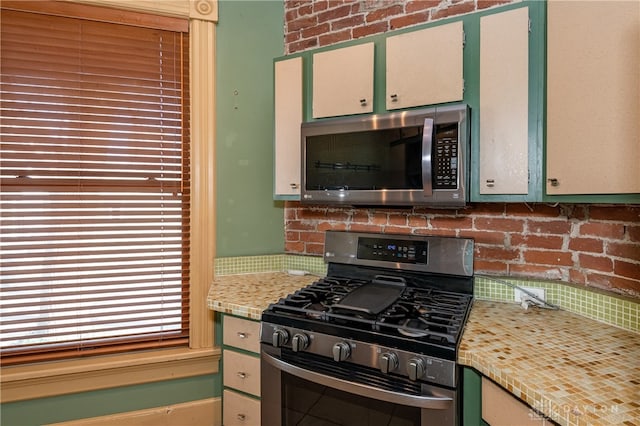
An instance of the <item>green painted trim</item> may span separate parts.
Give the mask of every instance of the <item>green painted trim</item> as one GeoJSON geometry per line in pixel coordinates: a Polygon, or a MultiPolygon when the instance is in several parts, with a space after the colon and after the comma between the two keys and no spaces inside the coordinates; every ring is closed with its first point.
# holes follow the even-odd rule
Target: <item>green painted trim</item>
{"type": "Polygon", "coordinates": [[[575,313],[588,318],[634,332],[640,332],[640,301],[629,299],[622,296],[614,295],[592,288],[581,288],[572,284],[522,278],[518,279],[510,277],[493,277],[475,275],[474,290],[476,299],[506,302],[514,302],[514,289],[499,281],[504,281],[522,287],[542,288],[546,290],[546,300],[558,306],[562,309],[575,313]]]}
{"type": "Polygon", "coordinates": [[[471,368],[463,367],[463,381],[462,385],[463,399],[462,404],[463,418],[462,424],[465,426],[480,426],[483,424],[482,417],[482,386],[481,375],[471,368]]]}
{"type": "Polygon", "coordinates": [[[68,421],[164,406],[222,396],[221,380],[216,380],[218,374],[201,376],[122,387],[65,395],[6,403],[2,403],[2,409],[0,413],[0,425],[31,426],[68,421]]]}

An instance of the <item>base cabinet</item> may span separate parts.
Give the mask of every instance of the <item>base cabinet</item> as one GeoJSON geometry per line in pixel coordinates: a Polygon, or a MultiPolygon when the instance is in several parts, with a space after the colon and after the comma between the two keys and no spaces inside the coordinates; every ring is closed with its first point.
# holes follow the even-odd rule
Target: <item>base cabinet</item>
{"type": "Polygon", "coordinates": [[[482,419],[492,426],[499,426],[528,425],[534,426],[549,425],[543,416],[538,414],[530,407],[488,379],[484,377],[482,379],[482,419]]]}
{"type": "Polygon", "coordinates": [[[223,320],[223,421],[223,426],[254,426],[260,424],[260,377],[259,336],[260,326],[259,322],[227,315],[224,315],[223,320]]]}

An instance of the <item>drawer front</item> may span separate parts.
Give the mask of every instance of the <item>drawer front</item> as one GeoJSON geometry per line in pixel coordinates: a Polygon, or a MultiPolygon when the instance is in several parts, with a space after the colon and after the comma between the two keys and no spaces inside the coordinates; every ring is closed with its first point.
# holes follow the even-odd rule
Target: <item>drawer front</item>
{"type": "Polygon", "coordinates": [[[248,320],[227,315],[224,318],[223,341],[225,345],[233,346],[238,348],[257,353],[260,353],[260,322],[248,320]]]}
{"type": "Polygon", "coordinates": [[[229,390],[223,390],[223,422],[224,426],[253,426],[260,425],[260,401],[248,397],[229,390]]]}
{"type": "Polygon", "coordinates": [[[228,350],[223,350],[223,377],[224,385],[256,396],[260,396],[260,359],[256,357],[228,350]]]}

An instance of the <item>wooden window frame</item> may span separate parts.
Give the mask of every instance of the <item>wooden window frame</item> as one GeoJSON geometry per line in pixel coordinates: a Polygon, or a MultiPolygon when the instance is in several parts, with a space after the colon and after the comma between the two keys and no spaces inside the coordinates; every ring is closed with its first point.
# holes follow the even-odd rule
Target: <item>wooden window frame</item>
{"type": "MultiPolygon", "coordinates": [[[[190,314],[189,348],[161,349],[138,353],[119,354],[18,366],[2,367],[0,373],[1,403],[152,382],[218,373],[221,350],[213,346],[213,312],[208,309],[206,301],[208,290],[213,278],[213,260],[215,256],[215,176],[214,172],[215,156],[214,144],[215,130],[215,71],[215,22],[217,18],[217,3],[210,1],[213,10],[194,7],[194,0],[180,0],[161,6],[142,0],[131,0],[126,4],[127,9],[189,18],[190,46],[191,104],[191,149],[192,171],[191,192],[192,200],[191,221],[192,239],[191,243],[190,314]]],[[[110,0],[86,0],[81,2],[122,7],[122,2],[110,0]]]]}

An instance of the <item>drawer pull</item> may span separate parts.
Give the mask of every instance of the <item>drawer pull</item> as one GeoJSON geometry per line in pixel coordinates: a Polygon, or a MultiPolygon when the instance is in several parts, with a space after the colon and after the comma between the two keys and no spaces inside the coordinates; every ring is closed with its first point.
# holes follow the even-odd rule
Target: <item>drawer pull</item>
{"type": "Polygon", "coordinates": [[[244,339],[248,338],[248,333],[244,332],[237,332],[238,337],[242,339],[244,339]]]}
{"type": "Polygon", "coordinates": [[[237,417],[238,420],[244,422],[246,419],[246,415],[244,414],[238,414],[237,417]]]}
{"type": "Polygon", "coordinates": [[[238,372],[237,375],[240,379],[244,379],[247,378],[247,374],[244,372],[238,372]]]}

